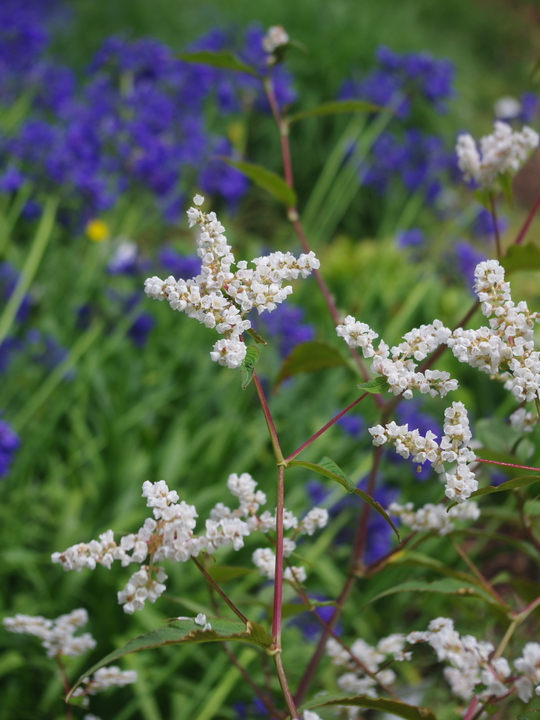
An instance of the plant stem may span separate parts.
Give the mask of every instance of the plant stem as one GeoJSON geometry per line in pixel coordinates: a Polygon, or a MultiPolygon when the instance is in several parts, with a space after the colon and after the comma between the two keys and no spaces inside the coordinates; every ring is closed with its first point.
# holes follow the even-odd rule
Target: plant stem
{"type": "Polygon", "coordinates": [[[494,464],[503,466],[514,467],[519,469],[532,470],[540,472],[540,467],[528,466],[517,464],[503,462],[499,461],[491,460],[486,459],[476,458],[475,462],[479,462],[483,463],[494,464]]]}
{"type": "Polygon", "coordinates": [[[289,456],[285,460],[286,463],[291,460],[303,451],[308,446],[328,429],[351,409],[365,398],[370,393],[365,393],[360,397],[358,398],[338,414],[318,431],[289,456]]]}
{"type": "Polygon", "coordinates": [[[495,239],[497,260],[502,257],[502,251],[501,242],[498,223],[495,200],[494,194],[492,191],[489,196],[490,207],[494,225],[494,233],[495,239]]]}
{"type": "MultiPolygon", "coordinates": [[[[367,526],[369,507],[366,502],[359,521],[349,563],[349,569],[347,577],[336,603],[336,607],[328,622],[328,628],[323,630],[313,654],[300,681],[295,697],[296,703],[301,704],[308,690],[323,654],[329,634],[329,630],[334,628],[343,610],[346,601],[353,587],[362,564],[362,560],[367,534],[367,526]]],[[[375,484],[378,467],[382,453],[382,446],[374,448],[373,462],[368,481],[367,493],[372,494],[375,484]]]]}
{"type": "Polygon", "coordinates": [[[282,663],[281,652],[279,652],[274,655],[274,660],[278,677],[286,703],[288,709],[291,717],[294,720],[298,720],[298,712],[288,684],[285,672],[282,663]]]}
{"type": "Polygon", "coordinates": [[[272,416],[261,384],[256,372],[253,372],[253,382],[255,386],[267,425],[277,465],[284,463],[284,459],[277,434],[272,416]]]}
{"type": "Polygon", "coordinates": [[[497,603],[503,607],[507,607],[505,602],[481,572],[471,560],[462,548],[456,543],[452,542],[454,548],[480,582],[482,586],[497,602],[497,603]]]}
{"type": "Polygon", "coordinates": [[[206,570],[202,564],[194,557],[191,559],[203,575],[209,584],[220,596],[241,621],[247,624],[248,620],[228,597],[215,581],[206,570]]]}
{"type": "Polygon", "coordinates": [[[278,464],[276,523],[275,568],[272,631],[273,644],[275,648],[281,650],[281,625],[282,603],[283,577],[283,521],[284,499],[284,467],[278,464]]]}
{"type": "Polygon", "coordinates": [[[540,208],[540,195],[539,195],[530,211],[517,236],[514,242],[514,245],[520,245],[525,237],[526,234],[536,214],[540,208]]]}

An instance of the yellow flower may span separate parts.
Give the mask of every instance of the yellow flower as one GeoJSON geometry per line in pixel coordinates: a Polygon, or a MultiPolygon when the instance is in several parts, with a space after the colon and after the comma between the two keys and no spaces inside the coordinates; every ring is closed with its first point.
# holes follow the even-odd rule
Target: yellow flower
{"type": "Polygon", "coordinates": [[[109,235],[109,227],[107,223],[102,220],[98,219],[93,219],[87,223],[85,230],[87,236],[91,241],[96,242],[101,242],[106,239],[109,235]]]}

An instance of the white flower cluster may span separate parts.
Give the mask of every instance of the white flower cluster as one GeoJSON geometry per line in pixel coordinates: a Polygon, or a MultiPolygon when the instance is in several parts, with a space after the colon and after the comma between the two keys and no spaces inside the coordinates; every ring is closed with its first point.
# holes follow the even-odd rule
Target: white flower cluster
{"type": "Polygon", "coordinates": [[[350,348],[361,348],[365,358],[373,358],[371,371],[381,376],[385,377],[393,394],[409,399],[413,397],[413,389],[423,394],[429,393],[433,398],[437,395],[443,397],[449,392],[457,389],[458,384],[446,371],[427,370],[423,373],[417,370],[417,363],[423,360],[441,344],[447,342],[452,332],[438,320],[429,325],[424,325],[412,330],[402,337],[404,342],[391,348],[381,339],[376,350],[372,343],[378,336],[367,324],[356,320],[353,316],[347,316],[342,324],[336,327],[337,335],[343,338],[350,348]]]}
{"type": "Polygon", "coordinates": [[[137,682],[137,671],[121,671],[117,666],[111,666],[98,669],[92,676],[85,679],[80,687],[73,692],[72,697],[85,697],[89,695],[94,695],[113,686],[120,687],[137,682]]]}
{"type": "MultiPolygon", "coordinates": [[[[256,531],[267,532],[276,528],[276,517],[267,511],[258,516],[259,507],[266,503],[266,495],[256,488],[257,484],[247,472],[241,475],[231,474],[227,480],[228,490],[239,499],[239,506],[233,511],[220,502],[213,508],[205,524],[205,533],[195,534],[197,513],[195,507],[179,500],[178,492],[170,490],[164,481],[144,483],[142,495],[147,499],[147,506],[153,510],[153,518],[147,518],[137,533],[123,536],[117,544],[112,529],[100,535],[98,540],[74,545],[62,553],[57,552],[52,555],[52,562],[61,564],[65,570],[93,569],[99,564],[109,568],[116,559],[123,567],[136,562],[142,566],[132,576],[124,589],[118,593],[118,602],[123,605],[126,614],[141,609],[146,601],[155,602],[165,590],[166,572],[158,563],[162,561],[185,562],[203,552],[214,553],[218,548],[230,545],[237,551],[244,546],[244,538],[256,531]]],[[[296,533],[311,535],[318,528],[324,527],[328,521],[328,511],[314,507],[301,522],[290,511],[284,511],[284,529],[296,528],[296,533]]],[[[254,554],[254,563],[266,577],[273,577],[273,565],[270,573],[271,559],[275,564],[275,557],[270,549],[261,549],[254,554]]],[[[288,568],[284,575],[288,579],[305,580],[305,570],[301,568],[288,568]]],[[[296,543],[286,538],[285,546],[288,555],[294,551],[296,543]]]]}
{"type": "Polygon", "coordinates": [[[17,614],[13,617],[4,618],[2,622],[5,628],[10,632],[28,634],[38,637],[42,642],[49,658],[57,658],[63,656],[75,657],[95,647],[96,643],[93,637],[88,633],[75,637],[74,632],[88,622],[88,615],[86,610],[78,609],[68,614],[62,615],[54,620],[47,619],[40,616],[29,616],[21,614],[17,614]]]}
{"type": "Polygon", "coordinates": [[[378,683],[388,686],[395,681],[397,675],[390,669],[379,669],[381,665],[392,659],[399,661],[410,658],[410,653],[403,653],[406,643],[405,636],[401,634],[392,634],[378,643],[376,647],[371,646],[361,639],[357,639],[352,645],[349,652],[333,638],[329,638],[326,645],[326,652],[330,658],[333,665],[344,667],[348,671],[339,677],[337,682],[341,692],[353,694],[364,694],[370,697],[377,697],[377,687],[378,683]],[[351,654],[371,673],[367,675],[352,658],[351,654]]]}
{"type": "Polygon", "coordinates": [[[524,408],[520,408],[510,415],[509,420],[511,426],[517,431],[521,433],[532,432],[534,428],[538,423],[540,418],[539,419],[538,413],[528,411],[524,408]]]}
{"type": "Polygon", "coordinates": [[[466,180],[472,180],[483,189],[492,189],[499,175],[515,175],[539,143],[539,135],[526,125],[521,132],[514,131],[506,122],[496,121],[494,125],[494,132],[490,135],[480,138],[480,152],[475,141],[470,134],[462,134],[458,136],[456,151],[458,158],[458,165],[466,180]]]}
{"type": "Polygon", "coordinates": [[[464,502],[479,487],[470,465],[475,461],[476,457],[470,447],[471,435],[467,412],[462,402],[454,402],[445,412],[444,434],[440,443],[437,443],[435,434],[428,430],[424,437],[416,430],[409,431],[407,424],[399,426],[393,421],[385,426],[379,425],[368,429],[373,438],[373,444],[378,446],[390,441],[394,444],[398,453],[405,458],[412,457],[413,462],[421,464],[427,461],[431,463],[435,471],[441,475],[441,480],[446,483],[445,494],[451,501],[464,502]],[[446,473],[444,463],[455,463],[455,468],[446,473]]]}
{"type": "Polygon", "coordinates": [[[273,53],[279,47],[286,45],[290,39],[287,33],[283,27],[278,25],[269,28],[262,40],[262,46],[265,52],[269,54],[273,53]]]}
{"type": "Polygon", "coordinates": [[[429,503],[415,511],[412,502],[401,505],[395,502],[388,507],[389,514],[400,518],[401,523],[415,531],[434,530],[441,536],[449,534],[454,528],[454,520],[477,520],[480,515],[479,506],[473,501],[466,501],[449,509],[440,503],[436,505],[429,503]]]}
{"type": "Polygon", "coordinates": [[[427,631],[412,632],[406,638],[408,643],[428,642],[435,651],[439,661],[447,661],[451,666],[444,669],[444,674],[454,694],[468,702],[475,694],[481,701],[515,692],[522,702],[528,702],[532,698],[534,685],[537,693],[540,694],[540,643],[530,642],[525,645],[522,656],[513,663],[520,676],[512,673],[509,662],[503,657],[490,659],[495,648],[490,642],[480,641],[472,635],[461,636],[455,631],[452,620],[445,618],[438,618],[430,623],[427,631]],[[485,688],[476,690],[476,686],[481,683],[485,688]]]}
{"type": "MultiPolygon", "coordinates": [[[[167,300],[173,309],[183,312],[225,337],[215,343],[211,356],[212,360],[230,368],[238,368],[246,356],[246,348],[241,335],[251,328],[251,323],[244,316],[255,307],[259,312],[274,310],[293,290],[291,285],[283,285],[284,281],[305,277],[321,265],[312,252],[300,255],[298,259],[290,253],[275,252],[252,260],[255,269],[247,268],[247,261],[238,261],[234,273],[232,269],[235,259],[223,233],[225,229],[213,212],[206,214],[198,207],[192,207],[187,211],[190,227],[198,223],[201,229],[197,242],[198,248],[197,252],[202,262],[201,273],[190,280],[176,279],[170,275],[165,281],[155,276],[145,281],[145,291],[151,297],[158,300],[167,300]]],[[[194,198],[195,205],[200,206],[204,199],[198,195],[194,198]]]]}
{"type": "Polygon", "coordinates": [[[509,283],[504,281],[504,270],[497,260],[489,260],[478,264],[475,270],[475,290],[481,303],[482,314],[489,318],[489,327],[484,326],[477,330],[456,329],[447,343],[458,360],[505,381],[505,388],[511,391],[518,401],[530,401],[540,397],[540,353],[534,349],[534,340],[533,336],[534,322],[540,322],[540,313],[530,313],[526,303],[522,301],[515,305],[511,298],[509,283]]]}

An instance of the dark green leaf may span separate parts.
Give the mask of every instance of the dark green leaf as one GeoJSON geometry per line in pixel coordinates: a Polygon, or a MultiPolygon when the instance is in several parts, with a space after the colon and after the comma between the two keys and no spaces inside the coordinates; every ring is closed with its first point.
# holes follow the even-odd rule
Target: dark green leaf
{"type": "Polygon", "coordinates": [[[387,391],[389,387],[388,382],[386,377],[382,376],[379,376],[357,386],[357,388],[361,389],[366,392],[374,394],[378,394],[387,391]]]}
{"type": "Polygon", "coordinates": [[[308,462],[292,460],[287,464],[303,467],[333,480],[341,485],[350,493],[354,493],[360,497],[374,510],[384,518],[394,531],[398,539],[401,540],[398,530],[382,506],[362,490],[358,489],[352,481],[339,467],[334,461],[327,457],[323,457],[317,464],[308,462]]]}
{"type": "Polygon", "coordinates": [[[363,695],[352,696],[344,694],[342,695],[321,695],[315,698],[301,706],[300,711],[335,705],[354,706],[377,710],[395,715],[406,720],[436,720],[435,715],[427,708],[412,706],[402,702],[385,698],[374,698],[363,695]]]}
{"type": "Polygon", "coordinates": [[[224,156],[219,156],[219,159],[234,167],[262,188],[271,194],[275,199],[289,207],[294,207],[296,204],[296,195],[293,189],[277,174],[261,166],[242,161],[236,161],[224,156]]]}
{"type": "Polygon", "coordinates": [[[259,360],[260,352],[257,346],[249,346],[246,351],[246,355],[241,366],[241,372],[242,380],[241,387],[245,390],[252,380],[255,366],[259,360]]]}
{"type": "Polygon", "coordinates": [[[207,571],[213,580],[220,584],[249,574],[253,574],[255,571],[249,568],[234,566],[218,566],[207,571]]]}
{"type": "Polygon", "coordinates": [[[431,592],[454,595],[479,597],[491,604],[499,605],[491,595],[473,584],[451,578],[430,582],[424,581],[408,581],[393,586],[387,590],[369,599],[362,609],[379,599],[394,594],[404,592],[431,592]]]}
{"type": "Polygon", "coordinates": [[[261,335],[258,334],[253,328],[249,328],[246,332],[254,339],[256,343],[261,344],[265,346],[269,345],[268,344],[261,335]]]}
{"type": "Polygon", "coordinates": [[[185,62],[208,65],[217,68],[242,72],[257,76],[259,75],[253,69],[236,58],[231,52],[225,51],[214,52],[208,51],[201,51],[192,53],[180,53],[177,57],[185,62]]]}
{"type": "Polygon", "coordinates": [[[508,250],[505,256],[501,259],[500,263],[507,273],[522,270],[536,270],[540,269],[540,248],[530,243],[525,245],[512,245],[508,250]]]}
{"type": "Polygon", "coordinates": [[[513,207],[513,196],[512,177],[509,172],[503,174],[499,174],[499,178],[500,186],[505,197],[511,208],[513,207]]]}
{"type": "Polygon", "coordinates": [[[128,654],[167,645],[229,641],[238,641],[256,645],[262,648],[270,647],[272,640],[261,626],[256,623],[250,622],[246,624],[240,621],[213,617],[208,617],[207,620],[213,628],[205,631],[191,619],[175,620],[163,627],[135,638],[122,647],[112,652],[84,673],[70,691],[70,696],[82,681],[100,668],[128,654]]]}
{"type": "Polygon", "coordinates": [[[345,101],[339,101],[329,102],[304,111],[301,111],[288,117],[288,123],[291,124],[301,119],[318,116],[330,115],[344,113],[362,112],[373,113],[386,109],[372,103],[360,100],[347,100],[345,101]]]}
{"type": "Polygon", "coordinates": [[[530,81],[533,81],[540,70],[540,56],[539,56],[533,65],[533,66],[530,73],[529,78],[530,81]]]}
{"type": "Polygon", "coordinates": [[[308,372],[313,372],[327,368],[346,365],[346,362],[339,351],[332,345],[317,341],[313,341],[298,344],[285,359],[282,365],[276,380],[276,386],[280,384],[285,378],[298,374],[308,372]]]}
{"type": "Polygon", "coordinates": [[[471,493],[471,498],[504,491],[512,490],[530,485],[540,481],[540,475],[526,475],[528,476],[523,476],[509,480],[497,486],[491,486],[479,489],[471,493]]]}

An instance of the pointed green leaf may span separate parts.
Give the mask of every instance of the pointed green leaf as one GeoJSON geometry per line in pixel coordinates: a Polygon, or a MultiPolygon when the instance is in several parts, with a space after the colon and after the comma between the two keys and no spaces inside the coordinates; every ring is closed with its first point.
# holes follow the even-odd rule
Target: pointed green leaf
{"type": "Polygon", "coordinates": [[[512,245],[508,250],[505,256],[499,261],[507,273],[522,270],[536,270],[540,269],[540,247],[529,243],[525,245],[512,245]]]}
{"type": "Polygon", "coordinates": [[[346,362],[339,351],[332,345],[318,341],[312,341],[298,344],[284,360],[274,385],[278,386],[284,379],[297,374],[308,372],[315,372],[322,369],[346,365],[346,362]]]}
{"type": "Polygon", "coordinates": [[[337,101],[325,103],[310,109],[296,113],[288,117],[288,123],[291,124],[299,120],[311,117],[347,113],[363,112],[370,113],[378,112],[385,109],[379,106],[369,102],[360,100],[348,100],[344,101],[337,101]]]}
{"type": "Polygon", "coordinates": [[[408,581],[395,585],[371,598],[363,605],[361,610],[381,598],[394,594],[404,592],[433,592],[443,594],[466,596],[475,596],[499,607],[499,603],[488,593],[482,589],[470,583],[452,578],[444,578],[446,579],[429,582],[420,580],[416,581],[408,581]]]}
{"type": "Polygon", "coordinates": [[[513,208],[513,197],[512,176],[508,172],[503,174],[499,174],[499,181],[501,189],[505,197],[511,208],[513,208]]]}
{"type": "Polygon", "coordinates": [[[221,565],[208,570],[208,574],[219,584],[245,576],[249,574],[254,574],[255,570],[249,568],[237,566],[226,566],[221,565]]]}
{"type": "Polygon", "coordinates": [[[238,641],[256,645],[262,648],[271,647],[272,641],[262,626],[250,621],[246,624],[239,620],[232,620],[214,617],[207,617],[207,622],[212,625],[212,630],[204,630],[191,619],[175,620],[165,626],[135,638],[122,647],[112,652],[97,663],[82,675],[77,682],[71,689],[68,699],[76,688],[81,684],[83,680],[100,668],[128,654],[167,645],[229,641],[238,641]]]}
{"type": "Polygon", "coordinates": [[[497,486],[491,486],[479,489],[471,493],[471,498],[485,495],[517,489],[523,487],[525,487],[540,481],[540,475],[526,475],[528,476],[523,476],[506,481],[497,486]]]}
{"type": "Polygon", "coordinates": [[[259,76],[251,67],[242,62],[230,52],[226,51],[211,52],[210,50],[190,53],[180,53],[177,57],[185,62],[208,65],[216,68],[247,73],[255,76],[259,76]]]}
{"type": "Polygon", "coordinates": [[[491,212],[490,197],[490,193],[486,190],[477,189],[473,191],[473,195],[478,202],[483,205],[484,208],[490,212],[491,212]]]}
{"type": "Polygon", "coordinates": [[[242,389],[245,390],[252,380],[255,366],[259,360],[260,352],[257,346],[249,346],[246,351],[246,355],[242,363],[241,368],[242,383],[241,384],[242,389]]]}
{"type": "Polygon", "coordinates": [[[292,188],[277,174],[261,166],[246,162],[233,160],[224,156],[219,156],[219,159],[234,167],[260,187],[270,193],[274,198],[288,207],[294,207],[296,204],[296,194],[292,188]]]}
{"type": "Polygon", "coordinates": [[[385,698],[373,698],[368,696],[362,695],[351,696],[346,694],[340,695],[336,694],[328,695],[322,695],[318,696],[301,706],[300,711],[335,705],[353,706],[377,710],[395,715],[406,720],[437,720],[432,711],[426,708],[413,706],[399,701],[385,698]]]}
{"type": "Polygon", "coordinates": [[[540,56],[539,56],[533,65],[533,66],[530,73],[529,78],[530,81],[533,81],[540,70],[540,56]]]}
{"type": "Polygon", "coordinates": [[[375,511],[382,516],[391,527],[400,541],[402,540],[396,527],[383,507],[365,492],[356,487],[352,480],[344,473],[334,461],[325,456],[317,464],[308,462],[292,460],[288,462],[288,465],[300,466],[310,470],[333,480],[341,485],[350,493],[354,493],[360,497],[375,511]]]}
{"type": "Polygon", "coordinates": [[[386,377],[382,376],[378,376],[370,380],[357,386],[357,388],[361,389],[366,392],[374,394],[378,394],[387,391],[389,387],[388,382],[386,377]]]}
{"type": "Polygon", "coordinates": [[[258,334],[253,328],[249,328],[246,332],[254,339],[256,343],[261,344],[265,346],[269,345],[268,344],[261,335],[258,334]]]}

